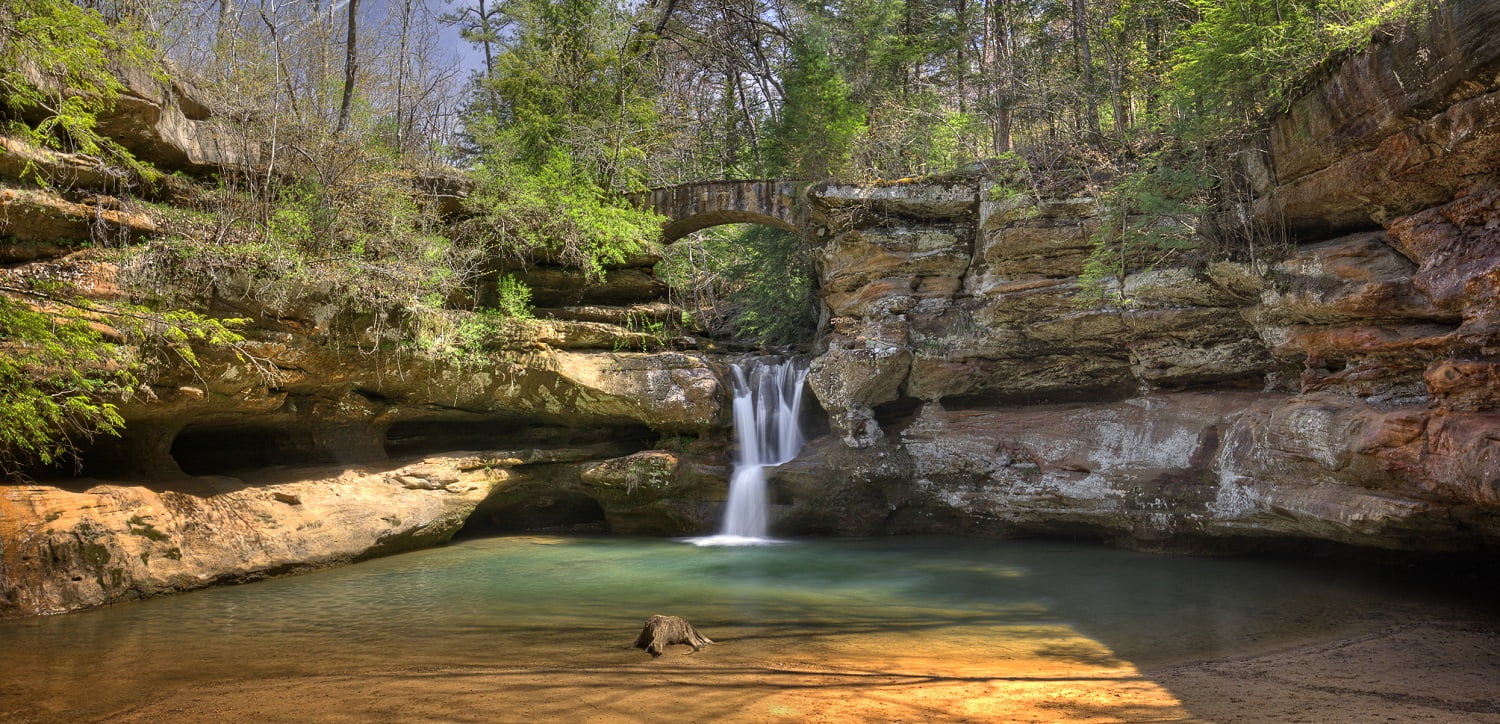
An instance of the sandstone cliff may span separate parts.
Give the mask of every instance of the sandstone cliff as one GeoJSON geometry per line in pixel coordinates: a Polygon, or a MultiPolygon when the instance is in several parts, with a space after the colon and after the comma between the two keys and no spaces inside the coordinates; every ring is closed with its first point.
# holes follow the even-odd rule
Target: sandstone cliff
{"type": "MultiPolygon", "coordinates": [[[[831,429],[775,474],[775,531],[782,534],[1085,534],[1139,546],[1236,549],[1321,543],[1431,552],[1487,550],[1500,534],[1500,112],[1499,7],[1472,0],[1452,3],[1435,21],[1336,66],[1275,120],[1252,160],[1258,195],[1247,215],[1288,228],[1291,245],[1271,257],[1138,268],[1123,281],[1124,305],[1104,306],[1081,299],[1079,275],[1106,210],[1091,196],[991,195],[992,182],[976,176],[864,186],[822,183],[806,195],[807,235],[817,245],[825,319],[810,380],[831,429]]],[[[625,262],[596,285],[541,262],[526,273],[544,317],[489,330],[481,361],[415,353],[331,327],[327,290],[291,289],[273,310],[233,283],[194,292],[198,308],[256,320],[243,351],[204,350],[202,366],[166,369],[121,404],[127,432],[87,449],[82,478],[41,470],[37,482],[0,484],[0,616],[53,612],[332,564],[446,540],[464,527],[495,531],[554,527],[664,536],[708,531],[717,522],[727,476],[724,359],[697,339],[665,340],[638,327],[675,317],[645,256],[625,262]]],[[[8,143],[0,158],[1,273],[11,278],[68,278],[96,300],[119,297],[119,270],[106,254],[80,246],[103,231],[118,244],[148,237],[159,228],[149,209],[110,195],[120,180],[88,160],[8,143]],[[27,163],[77,180],[66,194],[26,184],[27,163]]],[[[220,135],[191,89],[138,79],[119,116],[102,124],[144,157],[186,172],[255,160],[254,147],[220,135]]],[[[463,184],[439,176],[423,181],[437,199],[452,201],[463,184]]]]}
{"type": "MultiPolygon", "coordinates": [[[[240,346],[199,348],[197,366],[174,360],[154,367],[149,377],[116,404],[127,425],[119,437],[102,436],[85,446],[80,476],[67,469],[34,469],[27,480],[0,481],[0,616],[49,613],[330,565],[446,541],[464,528],[499,531],[553,527],[656,535],[702,533],[713,527],[726,484],[721,356],[702,350],[703,340],[662,334],[661,322],[681,319],[652,273],[655,256],[626,259],[596,284],[539,258],[527,271],[539,318],[487,322],[470,330],[466,354],[419,349],[385,331],[400,323],[384,310],[353,309],[324,283],[284,279],[267,295],[265,269],[168,280],[163,298],[210,315],[251,320],[240,346]]],[[[0,281],[13,288],[64,279],[89,304],[120,301],[170,259],[123,260],[114,250],[152,239],[175,196],[192,197],[197,175],[256,164],[260,141],[231,134],[193,88],[139,73],[125,73],[126,92],[98,128],[159,169],[186,172],[153,188],[94,159],[0,138],[0,281]],[[143,190],[166,204],[141,202],[143,190]]],[[[466,182],[435,173],[411,180],[449,213],[466,182]]]]}
{"type": "Polygon", "coordinates": [[[779,474],[786,525],[844,534],[941,530],[989,535],[1052,533],[1105,536],[1137,545],[1236,545],[1303,540],[1410,550],[1485,550],[1500,534],[1500,388],[1496,388],[1500,275],[1500,116],[1491,107],[1500,96],[1500,7],[1460,1],[1423,27],[1352,57],[1313,86],[1273,123],[1267,148],[1247,156],[1264,160],[1254,214],[1289,229],[1291,246],[1273,259],[1139,268],[1124,281],[1122,305],[1099,305],[1080,298],[1079,276],[1104,210],[1092,197],[991,199],[986,180],[895,184],[865,188],[826,183],[809,193],[828,313],[827,335],[810,379],[835,431],[779,474]]]}

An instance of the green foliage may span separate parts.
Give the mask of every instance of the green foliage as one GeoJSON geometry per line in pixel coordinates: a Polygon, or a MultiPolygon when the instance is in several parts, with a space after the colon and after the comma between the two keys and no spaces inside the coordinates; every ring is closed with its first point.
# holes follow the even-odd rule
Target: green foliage
{"type": "Polygon", "coordinates": [[[484,162],[492,162],[497,153],[533,174],[556,165],[558,152],[569,156],[569,166],[605,190],[635,190],[643,183],[642,165],[657,118],[642,60],[634,56],[627,38],[632,28],[629,11],[606,0],[510,0],[501,4],[513,30],[503,52],[495,60],[493,74],[480,79],[469,121],[471,134],[484,152],[484,162]]]}
{"type": "Polygon", "coordinates": [[[1268,111],[1281,110],[1301,79],[1326,60],[1368,44],[1373,29],[1384,24],[1409,21],[1430,5],[1425,0],[1191,0],[1198,20],[1184,29],[1162,92],[1185,115],[1185,132],[1195,138],[1208,138],[1252,124],[1268,111]]]}
{"type": "Polygon", "coordinates": [[[976,114],[951,111],[937,115],[936,122],[925,128],[925,141],[928,151],[924,158],[923,172],[934,173],[955,169],[977,160],[975,149],[980,147],[979,139],[984,135],[982,120],[976,114]]]}
{"type": "Polygon", "coordinates": [[[8,115],[27,120],[27,124],[12,124],[9,132],[21,134],[34,144],[101,157],[127,169],[143,180],[155,180],[157,172],[138,161],[119,143],[100,134],[96,128],[98,114],[112,107],[124,87],[111,69],[111,64],[153,69],[157,66],[147,32],[126,22],[108,23],[98,12],[64,0],[10,0],[0,6],[0,101],[8,115]]]}
{"type": "Polygon", "coordinates": [[[497,282],[495,309],[501,314],[508,317],[519,319],[531,319],[532,315],[531,291],[529,287],[512,275],[507,274],[500,277],[497,282]]]}
{"type": "Polygon", "coordinates": [[[991,201],[1010,201],[1029,194],[1035,194],[1037,183],[1034,172],[1029,162],[1020,154],[1013,152],[1006,152],[988,161],[988,175],[994,185],[987,191],[991,201]]]}
{"type": "Polygon", "coordinates": [[[592,278],[601,280],[606,266],[619,263],[642,250],[660,234],[661,218],[652,212],[631,208],[620,198],[612,195],[574,164],[570,155],[557,149],[541,167],[532,172],[497,150],[475,174],[478,184],[466,203],[471,216],[461,224],[462,233],[490,252],[519,264],[541,258],[585,271],[592,278]]]}
{"type": "MultiPolygon", "coordinates": [[[[127,521],[127,526],[130,534],[144,537],[153,542],[160,542],[168,539],[168,536],[156,528],[153,523],[147,521],[140,516],[136,515],[130,517],[127,521]]],[[[143,553],[142,556],[147,555],[143,553]]]]}
{"type": "Polygon", "coordinates": [[[498,358],[492,351],[500,344],[528,340],[532,334],[528,307],[524,316],[501,308],[473,310],[443,310],[422,316],[420,328],[410,334],[410,344],[428,357],[462,367],[480,367],[493,369],[498,364],[507,364],[503,358],[498,358]]]}
{"type": "Polygon", "coordinates": [[[715,334],[729,335],[740,341],[760,345],[787,345],[810,340],[816,325],[816,275],[808,245],[801,237],[772,227],[753,225],[712,228],[668,246],[656,274],[671,287],[674,300],[692,310],[693,318],[715,334]]]}
{"type": "Polygon", "coordinates": [[[850,102],[848,86],[833,65],[827,35],[816,31],[810,31],[792,40],[790,66],[783,79],[784,96],[781,112],[768,133],[768,164],[772,172],[796,178],[819,178],[850,173],[854,139],[864,131],[863,115],[859,107],[850,102]]]}
{"type": "Polygon", "coordinates": [[[1184,170],[1157,158],[1142,170],[1124,175],[1109,187],[1103,199],[1106,211],[1099,228],[1089,237],[1093,248],[1081,276],[1083,299],[1097,303],[1127,305],[1131,302],[1124,294],[1124,280],[1129,273],[1153,267],[1201,245],[1198,224],[1214,200],[1214,181],[1200,169],[1184,170]]]}
{"type": "Polygon", "coordinates": [[[465,121],[478,186],[467,201],[472,217],[463,224],[463,233],[490,253],[520,265],[538,259],[584,270],[591,278],[602,278],[605,267],[636,254],[659,234],[660,217],[628,206],[619,192],[643,188],[644,168],[657,118],[643,64],[628,39],[632,20],[624,8],[603,0],[511,0],[500,5],[510,27],[491,74],[479,78],[465,121]]]}
{"type": "Polygon", "coordinates": [[[485,272],[477,242],[453,238],[434,205],[425,200],[410,172],[395,165],[389,157],[357,147],[328,148],[329,155],[341,153],[350,170],[340,174],[316,173],[317,169],[289,167],[287,176],[274,178],[267,188],[264,178],[223,177],[218,188],[200,191],[196,208],[156,208],[166,234],[150,243],[120,251],[121,279],[130,292],[165,305],[193,302],[207,287],[226,297],[249,297],[272,312],[295,314],[311,305],[318,332],[340,340],[356,339],[369,350],[404,342],[422,326],[422,317],[441,313],[451,299],[476,296],[485,272]]]}
{"type": "Polygon", "coordinates": [[[0,297],[0,378],[0,472],[8,477],[18,475],[21,467],[35,462],[48,467],[64,461],[77,450],[77,445],[97,434],[117,434],[124,424],[115,405],[100,400],[129,386],[134,378],[123,370],[129,362],[124,350],[104,343],[102,335],[83,319],[53,316],[10,298],[0,297]]]}
{"type": "Polygon", "coordinates": [[[0,290],[0,474],[12,478],[29,466],[55,466],[75,458],[80,446],[100,434],[117,435],[124,425],[116,404],[158,365],[180,362],[196,366],[192,344],[235,345],[243,339],[232,328],[247,320],[219,320],[180,309],[158,314],[140,307],[121,305],[106,307],[72,297],[66,285],[37,283],[28,288],[8,287],[0,290]],[[112,329],[119,339],[107,339],[102,329],[112,329]]]}

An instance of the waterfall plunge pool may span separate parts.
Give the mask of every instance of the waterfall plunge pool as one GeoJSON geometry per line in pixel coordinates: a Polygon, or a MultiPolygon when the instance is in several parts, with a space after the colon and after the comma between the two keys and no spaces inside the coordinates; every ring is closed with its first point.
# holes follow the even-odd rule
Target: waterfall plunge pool
{"type": "Polygon", "coordinates": [[[328,571],[178,595],[63,616],[0,622],[0,720],[46,721],[232,718],[346,721],[433,719],[488,721],[626,719],[683,697],[710,696],[704,707],[653,712],[640,720],[797,720],[813,711],[864,719],[923,715],[924,720],[992,715],[1002,689],[1011,704],[1068,691],[1107,691],[1125,719],[1182,711],[1175,694],[1140,673],[1152,667],[1280,649],[1337,636],[1354,636],[1416,619],[1441,621],[1490,615],[1471,602],[1411,588],[1383,573],[1343,563],[1168,557],[1068,542],[917,538],[797,541],[763,547],[701,548],[661,539],[516,537],[473,540],[328,571]],[[683,616],[718,643],[695,655],[679,645],[655,661],[629,647],[644,618],[656,613],[683,616]]]}

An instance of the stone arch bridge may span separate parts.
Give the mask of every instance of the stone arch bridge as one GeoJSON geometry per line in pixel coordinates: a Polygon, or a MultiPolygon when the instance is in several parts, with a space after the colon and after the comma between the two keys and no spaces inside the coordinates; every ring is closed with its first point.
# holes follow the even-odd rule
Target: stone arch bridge
{"type": "Polygon", "coordinates": [[[799,234],[803,232],[793,215],[800,182],[791,179],[759,180],[688,183],[629,195],[628,199],[639,208],[653,210],[669,219],[663,228],[663,240],[670,242],[696,231],[714,226],[733,223],[755,223],[768,225],[799,234]]]}

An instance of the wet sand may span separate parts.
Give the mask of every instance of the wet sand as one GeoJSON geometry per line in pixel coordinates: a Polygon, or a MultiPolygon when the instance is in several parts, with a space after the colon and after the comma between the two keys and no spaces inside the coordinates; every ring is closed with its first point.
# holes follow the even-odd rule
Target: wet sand
{"type": "MultiPolygon", "coordinates": [[[[1370,632],[1249,655],[1142,670],[1112,656],[1096,642],[1065,630],[1038,631],[1030,644],[1008,651],[979,650],[969,641],[924,641],[881,635],[812,642],[727,639],[696,654],[679,645],[654,661],[633,648],[608,648],[570,662],[567,656],[533,667],[455,667],[411,668],[214,683],[152,693],[146,701],[100,719],[130,722],[194,721],[449,722],[849,722],[1021,721],[1115,722],[1119,721],[1304,722],[1359,721],[1500,722],[1500,632],[1489,622],[1447,620],[1401,624],[1370,632]]],[[[534,651],[537,660],[550,657],[544,646],[534,651]]]]}

